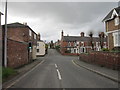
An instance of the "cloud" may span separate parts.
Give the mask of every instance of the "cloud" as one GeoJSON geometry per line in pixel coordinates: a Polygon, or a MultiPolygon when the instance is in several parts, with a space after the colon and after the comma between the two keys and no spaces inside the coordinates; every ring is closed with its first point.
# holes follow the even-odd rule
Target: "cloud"
{"type": "MultiPolygon", "coordinates": [[[[105,31],[104,28],[104,23],[101,22],[102,20],[108,13],[112,8],[117,7],[117,2],[58,2],[60,3],[56,2],[20,2],[9,2],[8,5],[8,23],[19,22],[27,22],[30,27],[37,33],[40,32],[42,37],[42,39],[49,41],[53,40],[57,40],[60,39],[60,34],[63,29],[65,33],[65,35],[69,34],[70,35],[79,35],[81,31],[84,31],[86,34],[87,35],[90,30],[93,30],[96,36],[99,31],[105,31]]],[[[4,23],[4,19],[2,19],[2,23],[4,23]]]]}

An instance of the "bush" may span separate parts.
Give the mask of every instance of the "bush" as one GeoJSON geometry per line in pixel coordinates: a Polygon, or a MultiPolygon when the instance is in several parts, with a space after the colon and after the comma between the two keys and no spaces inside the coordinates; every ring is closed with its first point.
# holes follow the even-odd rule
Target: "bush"
{"type": "Polygon", "coordinates": [[[72,53],[70,52],[72,51],[69,50],[65,51],[65,53],[72,53]]]}
{"type": "Polygon", "coordinates": [[[102,48],[102,51],[108,51],[110,50],[106,48],[102,48]]]}
{"type": "Polygon", "coordinates": [[[12,75],[14,75],[18,72],[14,70],[15,69],[7,68],[2,68],[2,78],[6,78],[12,75]]]}

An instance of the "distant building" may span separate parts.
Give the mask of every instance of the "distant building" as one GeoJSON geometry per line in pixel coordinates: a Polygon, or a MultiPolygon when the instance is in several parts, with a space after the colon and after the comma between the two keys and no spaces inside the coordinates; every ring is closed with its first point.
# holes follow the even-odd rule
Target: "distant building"
{"type": "Polygon", "coordinates": [[[50,43],[50,48],[53,49],[54,49],[54,44],[52,39],[50,43]]]}
{"type": "Polygon", "coordinates": [[[55,42],[55,46],[60,46],[60,42],[62,41],[58,40],[55,42]]]}
{"type": "Polygon", "coordinates": [[[108,14],[103,20],[104,23],[105,21],[106,31],[108,35],[108,47],[110,50],[115,49],[120,49],[120,6],[118,6],[118,7],[111,10],[108,14]]]}
{"type": "MultiPolygon", "coordinates": [[[[84,32],[80,32],[82,33],[80,35],[82,36],[64,36],[64,32],[62,30],[61,35],[62,38],[61,39],[60,51],[62,54],[69,53],[74,54],[72,55],[77,55],[81,53],[86,53],[92,50],[91,42],[91,38],[89,37],[84,36],[84,32]]],[[[94,47],[93,46],[94,50],[95,51],[100,51],[101,50],[100,41],[99,37],[92,37],[92,43],[94,47]]],[[[103,47],[106,48],[107,48],[107,39],[105,38],[103,43],[104,43],[103,47]]]]}
{"type": "MultiPolygon", "coordinates": [[[[7,24],[7,58],[8,56],[7,61],[7,66],[10,67],[15,68],[25,64],[32,61],[34,59],[36,59],[36,53],[37,39],[37,35],[27,24],[27,23],[22,24],[17,22],[18,23],[15,23],[7,24]]],[[[3,54],[4,52],[4,37],[5,25],[3,25],[3,54]]],[[[4,64],[4,57],[3,58],[3,66],[4,64]]],[[[4,54],[2,55],[4,56],[4,54]]]]}
{"type": "Polygon", "coordinates": [[[40,39],[40,34],[38,34],[37,49],[36,57],[37,56],[44,56],[46,54],[45,49],[45,43],[41,40],[40,39]]]}

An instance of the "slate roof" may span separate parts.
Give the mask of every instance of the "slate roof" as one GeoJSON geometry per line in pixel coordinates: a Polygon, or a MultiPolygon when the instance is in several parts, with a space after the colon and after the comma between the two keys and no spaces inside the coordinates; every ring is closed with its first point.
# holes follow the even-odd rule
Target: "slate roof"
{"type": "Polygon", "coordinates": [[[0,12],[1,16],[2,15],[4,14],[0,12]]]}
{"type": "MultiPolygon", "coordinates": [[[[33,32],[36,34],[28,25],[25,25],[18,22],[13,23],[7,24],[7,27],[10,28],[19,28],[17,27],[23,28],[27,27],[28,28],[33,32]]],[[[6,25],[1,25],[4,27],[6,25]]]]}
{"type": "Polygon", "coordinates": [[[112,9],[108,14],[102,21],[103,22],[110,19],[114,10],[116,10],[116,11],[119,17],[120,15],[120,5],[119,7],[112,9]]]}
{"type": "MultiPolygon", "coordinates": [[[[91,38],[90,37],[86,37],[74,36],[63,36],[63,41],[69,42],[82,41],[87,42],[91,40],[91,38]]],[[[93,37],[93,41],[99,42],[97,41],[99,41],[99,37],[93,37]]],[[[107,41],[106,37],[105,39],[104,37],[104,41],[107,41]]]]}
{"type": "Polygon", "coordinates": [[[18,22],[13,23],[7,24],[7,27],[30,27],[27,25],[25,25],[18,22]]]}
{"type": "Polygon", "coordinates": [[[45,42],[42,40],[37,40],[37,41],[41,42],[45,42]]]}

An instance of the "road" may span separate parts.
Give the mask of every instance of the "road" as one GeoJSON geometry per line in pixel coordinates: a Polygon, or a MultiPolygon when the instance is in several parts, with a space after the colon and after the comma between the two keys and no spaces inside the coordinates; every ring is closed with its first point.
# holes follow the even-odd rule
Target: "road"
{"type": "Polygon", "coordinates": [[[14,82],[14,86],[11,87],[14,88],[117,88],[118,86],[119,85],[115,82],[111,80],[101,76],[97,74],[87,70],[81,67],[76,66],[72,61],[73,60],[78,58],[75,56],[63,56],[57,52],[57,51],[53,49],[49,49],[48,54],[44,57],[44,61],[36,66],[36,67],[26,74],[16,82],[14,82]]]}

